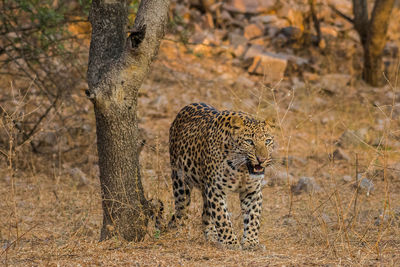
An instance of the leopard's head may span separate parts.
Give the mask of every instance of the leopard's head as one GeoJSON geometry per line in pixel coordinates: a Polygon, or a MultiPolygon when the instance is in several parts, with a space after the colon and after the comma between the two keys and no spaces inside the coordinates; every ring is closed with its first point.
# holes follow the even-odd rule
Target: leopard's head
{"type": "Polygon", "coordinates": [[[271,127],[267,121],[260,121],[245,115],[233,115],[230,120],[231,132],[235,154],[235,162],[241,165],[246,165],[250,176],[263,175],[265,168],[272,164],[272,153],[274,149],[274,139],[271,133],[271,127]]]}

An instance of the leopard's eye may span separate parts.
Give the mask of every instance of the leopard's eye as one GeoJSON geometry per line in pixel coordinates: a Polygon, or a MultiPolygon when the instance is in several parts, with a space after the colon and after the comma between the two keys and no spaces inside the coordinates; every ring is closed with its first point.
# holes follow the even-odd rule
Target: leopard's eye
{"type": "Polygon", "coordinates": [[[246,142],[250,145],[254,145],[254,142],[250,139],[246,139],[245,142],[246,142]]]}
{"type": "Polygon", "coordinates": [[[268,145],[272,143],[272,139],[266,139],[265,144],[268,145]]]}

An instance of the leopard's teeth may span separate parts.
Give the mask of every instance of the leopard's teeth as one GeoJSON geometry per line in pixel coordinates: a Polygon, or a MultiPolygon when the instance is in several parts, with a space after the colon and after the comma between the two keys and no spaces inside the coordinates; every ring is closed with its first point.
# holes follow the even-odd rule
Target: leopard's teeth
{"type": "Polygon", "coordinates": [[[257,165],[255,166],[254,167],[254,171],[257,172],[262,172],[263,170],[263,168],[261,166],[257,165]]]}

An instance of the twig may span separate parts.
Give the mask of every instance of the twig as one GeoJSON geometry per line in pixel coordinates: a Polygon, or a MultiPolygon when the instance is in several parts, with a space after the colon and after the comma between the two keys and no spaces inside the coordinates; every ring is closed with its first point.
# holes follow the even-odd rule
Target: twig
{"type": "Polygon", "coordinates": [[[354,203],[354,211],[353,218],[356,218],[357,208],[357,202],[359,190],[358,173],[358,153],[356,153],[355,164],[355,170],[356,168],[355,177],[356,193],[354,203]]]}
{"type": "Polygon", "coordinates": [[[351,23],[354,24],[354,19],[350,18],[350,17],[343,13],[334,6],[335,5],[329,4],[328,6],[338,15],[346,20],[351,23]]]}
{"type": "Polygon", "coordinates": [[[317,16],[315,8],[315,0],[309,0],[310,9],[311,13],[311,16],[313,21],[314,27],[317,33],[317,43],[319,44],[322,38],[320,25],[320,21],[317,16]]]}
{"type": "Polygon", "coordinates": [[[2,255],[6,252],[7,252],[9,248],[15,244],[17,242],[24,236],[38,226],[41,223],[37,223],[34,225],[25,232],[19,236],[12,242],[6,247],[0,255],[2,255]]]}
{"type": "Polygon", "coordinates": [[[52,108],[55,108],[60,95],[60,91],[58,91],[58,93],[55,98],[53,102],[50,106],[48,106],[46,110],[40,117],[34,126],[31,130],[26,136],[24,141],[21,143],[23,143],[31,137],[35,132],[37,128],[42,121],[48,114],[52,108]]]}

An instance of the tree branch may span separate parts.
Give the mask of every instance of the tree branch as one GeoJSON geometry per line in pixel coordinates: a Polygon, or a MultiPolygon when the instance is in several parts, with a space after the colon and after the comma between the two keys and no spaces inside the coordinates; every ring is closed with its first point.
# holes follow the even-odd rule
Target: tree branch
{"type": "MultiPolygon", "coordinates": [[[[150,65],[157,53],[162,38],[164,34],[164,28],[167,23],[169,0],[142,0],[140,4],[133,28],[129,37],[125,38],[125,32],[120,33],[126,28],[117,24],[114,30],[109,30],[109,25],[100,24],[97,29],[97,33],[93,32],[89,58],[88,79],[89,89],[86,93],[93,102],[103,102],[107,99],[124,96],[124,101],[119,101],[120,105],[125,101],[128,106],[131,100],[135,99],[137,91],[141,85],[143,80],[149,71],[150,65]],[[117,38],[108,32],[120,31],[117,38]],[[104,42],[104,38],[111,38],[111,39],[104,42]],[[124,37],[123,42],[120,36],[124,37]],[[106,33],[106,37],[102,36],[106,33]]],[[[91,12],[111,12],[116,18],[121,12],[113,10],[122,7],[120,6],[111,7],[118,4],[104,4],[101,8],[94,7],[91,12]],[[109,5],[110,7],[103,7],[109,5]]],[[[94,16],[90,17],[91,22],[96,23],[94,16]]]]}
{"type": "Polygon", "coordinates": [[[322,37],[320,25],[320,22],[317,16],[315,8],[315,0],[309,0],[310,12],[311,10],[311,15],[313,22],[315,30],[317,34],[317,43],[319,44],[321,40],[322,37]]]}
{"type": "Polygon", "coordinates": [[[376,0],[372,13],[371,18],[369,25],[370,30],[370,34],[369,38],[370,38],[372,43],[376,42],[377,43],[372,45],[377,46],[378,50],[382,51],[386,42],[386,34],[389,24],[389,20],[394,4],[394,0],[376,0]]]}
{"type": "Polygon", "coordinates": [[[366,43],[368,36],[368,28],[369,24],[368,13],[368,5],[366,0],[353,0],[353,7],[354,21],[353,23],[356,30],[359,33],[361,41],[363,45],[366,43]]]}
{"type": "Polygon", "coordinates": [[[349,22],[353,24],[354,24],[354,20],[336,8],[333,4],[329,4],[329,7],[338,15],[349,22]]]}

